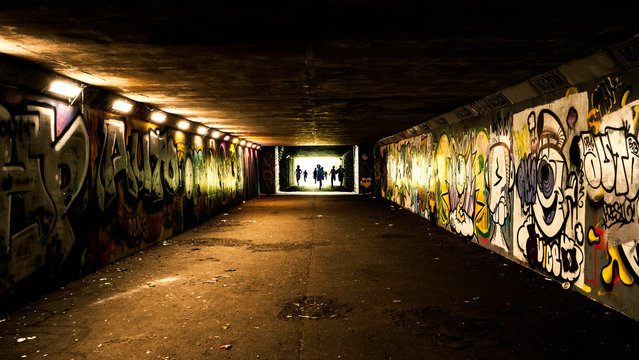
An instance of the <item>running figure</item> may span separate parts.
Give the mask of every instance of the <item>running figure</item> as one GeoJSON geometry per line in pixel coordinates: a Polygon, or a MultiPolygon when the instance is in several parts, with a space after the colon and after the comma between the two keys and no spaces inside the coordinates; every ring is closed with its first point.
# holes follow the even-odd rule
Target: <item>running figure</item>
{"type": "Polygon", "coordinates": [[[341,187],[343,185],[344,173],[344,169],[341,164],[340,166],[339,164],[339,168],[337,169],[337,173],[340,184],[341,187]]]}
{"type": "Polygon", "coordinates": [[[317,176],[319,183],[319,188],[321,191],[322,185],[322,181],[324,177],[324,171],[322,167],[318,164],[317,167],[317,176]]]}
{"type": "Polygon", "coordinates": [[[331,184],[331,188],[332,187],[336,178],[336,170],[334,165],[330,171],[331,184]]]}
{"type": "Polygon", "coordinates": [[[302,171],[299,164],[298,166],[297,164],[297,167],[295,171],[296,177],[297,185],[299,185],[299,182],[302,171]]]}

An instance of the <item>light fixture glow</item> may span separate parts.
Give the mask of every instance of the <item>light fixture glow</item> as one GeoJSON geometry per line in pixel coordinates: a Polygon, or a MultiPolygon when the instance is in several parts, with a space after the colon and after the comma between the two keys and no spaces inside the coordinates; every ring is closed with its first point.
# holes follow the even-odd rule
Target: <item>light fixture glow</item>
{"type": "Polygon", "coordinates": [[[82,88],[68,82],[57,80],[52,82],[49,88],[49,91],[57,94],[65,96],[70,98],[75,97],[79,94],[82,88]]]}
{"type": "Polygon", "coordinates": [[[244,141],[243,139],[240,143],[240,146],[244,146],[246,143],[245,139],[244,141]]]}
{"type": "Polygon", "coordinates": [[[228,141],[230,138],[230,136],[228,135],[226,135],[223,140],[226,141],[228,141]]]}
{"type": "Polygon", "coordinates": [[[232,141],[233,145],[234,144],[238,143],[239,139],[238,138],[234,138],[232,141]]]}
{"type": "Polygon", "coordinates": [[[254,149],[258,146],[255,144],[253,144],[252,147],[254,149]]]}
{"type": "Polygon", "coordinates": [[[214,131],[212,135],[213,138],[216,139],[220,137],[221,135],[222,134],[218,131],[214,131]]]}
{"type": "Polygon", "coordinates": [[[120,100],[118,100],[114,102],[112,107],[113,109],[121,112],[126,113],[130,112],[133,106],[133,104],[120,100]]]}
{"type": "Polygon", "coordinates": [[[247,141],[246,146],[250,148],[252,146],[252,142],[248,142],[247,141]]]}
{"type": "Polygon", "coordinates": [[[166,116],[164,113],[160,112],[156,112],[152,114],[151,120],[157,123],[161,123],[165,121],[166,120],[166,116]]]}
{"type": "Polygon", "coordinates": [[[200,126],[197,130],[198,134],[203,135],[205,135],[208,131],[209,129],[208,128],[204,126],[200,126]]]}
{"type": "Polygon", "coordinates": [[[190,125],[188,121],[183,120],[179,122],[177,126],[178,126],[179,129],[186,130],[190,127],[190,125]]]}
{"type": "Polygon", "coordinates": [[[258,151],[261,147],[262,146],[257,146],[258,151]]]}

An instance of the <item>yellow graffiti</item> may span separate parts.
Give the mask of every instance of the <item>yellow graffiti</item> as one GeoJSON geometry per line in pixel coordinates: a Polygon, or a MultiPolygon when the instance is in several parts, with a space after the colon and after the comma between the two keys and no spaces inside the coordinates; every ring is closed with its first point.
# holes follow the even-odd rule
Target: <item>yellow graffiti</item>
{"type": "Polygon", "coordinates": [[[636,106],[633,106],[634,117],[633,118],[633,125],[636,130],[637,124],[637,122],[639,118],[639,105],[634,105],[636,106]]]}
{"type": "Polygon", "coordinates": [[[578,92],[578,88],[574,86],[570,87],[566,90],[565,97],[567,97],[571,95],[577,94],[578,92]]]}
{"type": "Polygon", "coordinates": [[[521,160],[530,150],[529,130],[527,126],[523,126],[521,130],[513,132],[515,146],[514,147],[516,157],[521,160]]]}
{"type": "Polygon", "coordinates": [[[486,185],[484,173],[485,171],[485,160],[489,145],[489,141],[488,136],[485,131],[479,131],[477,134],[475,144],[475,151],[473,155],[473,173],[476,180],[475,189],[475,211],[474,215],[475,231],[475,235],[479,238],[485,239],[489,237],[490,231],[490,217],[488,216],[487,197],[486,185]]]}
{"type": "Polygon", "coordinates": [[[610,287],[613,283],[615,275],[615,268],[617,268],[620,281],[624,284],[629,286],[633,284],[635,280],[628,269],[626,267],[620,255],[618,246],[608,246],[608,253],[610,260],[608,264],[602,269],[601,273],[603,282],[610,287]]]}
{"type": "Polygon", "coordinates": [[[178,163],[181,164],[183,163],[185,154],[186,154],[186,137],[184,133],[179,131],[177,131],[174,136],[174,140],[176,145],[178,158],[178,163]]]}
{"type": "Polygon", "coordinates": [[[600,242],[600,236],[596,233],[592,227],[591,227],[588,232],[588,241],[590,245],[599,244],[600,242]]]}
{"type": "Polygon", "coordinates": [[[587,121],[587,123],[589,131],[595,135],[599,133],[599,127],[601,123],[602,120],[597,109],[591,109],[588,114],[587,121]]]}
{"type": "Polygon", "coordinates": [[[436,211],[437,199],[436,191],[437,179],[437,171],[435,151],[433,149],[431,154],[429,154],[427,169],[427,205],[428,215],[435,215],[436,211]]]}
{"type": "Polygon", "coordinates": [[[448,182],[449,176],[448,172],[451,152],[449,140],[447,134],[444,133],[440,138],[436,157],[437,169],[437,177],[439,188],[439,195],[441,200],[438,213],[438,220],[443,225],[447,225],[449,221],[450,205],[449,188],[449,184],[448,182]]]}

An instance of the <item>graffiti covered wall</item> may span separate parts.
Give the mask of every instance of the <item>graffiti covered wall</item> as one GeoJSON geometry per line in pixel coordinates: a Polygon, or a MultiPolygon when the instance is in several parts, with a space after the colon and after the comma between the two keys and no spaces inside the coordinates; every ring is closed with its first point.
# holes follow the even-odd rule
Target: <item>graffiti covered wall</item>
{"type": "Polygon", "coordinates": [[[599,79],[556,95],[523,104],[514,104],[475,118],[473,122],[442,126],[421,135],[380,146],[375,151],[375,176],[381,195],[457,234],[515,261],[634,318],[639,319],[639,257],[638,252],[639,214],[636,209],[639,196],[639,143],[637,139],[637,121],[639,117],[639,94],[633,93],[631,84],[639,82],[639,70],[599,79]]]}
{"type": "Polygon", "coordinates": [[[74,276],[94,270],[138,250],[179,233],[210,217],[216,212],[256,195],[258,177],[256,151],[155,125],[132,116],[126,117],[87,107],[69,106],[68,102],[0,87],[0,185],[0,288],[0,294],[29,277],[57,278],[61,275],[74,276]]]}

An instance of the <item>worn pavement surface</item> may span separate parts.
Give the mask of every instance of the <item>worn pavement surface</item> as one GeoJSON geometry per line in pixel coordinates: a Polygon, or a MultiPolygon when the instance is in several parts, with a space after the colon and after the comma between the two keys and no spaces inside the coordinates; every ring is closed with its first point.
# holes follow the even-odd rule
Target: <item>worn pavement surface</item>
{"type": "Polygon", "coordinates": [[[187,232],[124,259],[0,316],[0,359],[42,358],[55,359],[532,359],[565,358],[639,354],[639,323],[611,310],[483,248],[455,236],[421,218],[383,200],[360,196],[337,195],[333,196],[265,196],[247,202],[187,232]]]}

